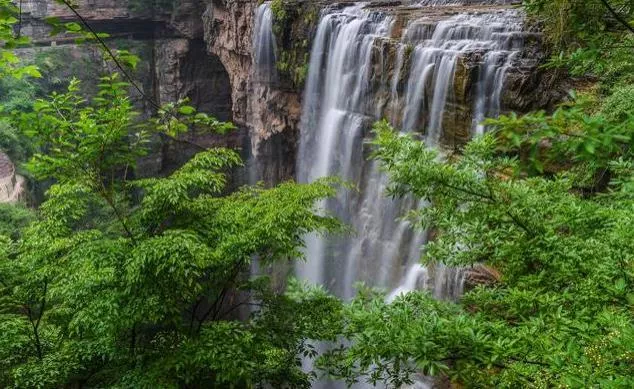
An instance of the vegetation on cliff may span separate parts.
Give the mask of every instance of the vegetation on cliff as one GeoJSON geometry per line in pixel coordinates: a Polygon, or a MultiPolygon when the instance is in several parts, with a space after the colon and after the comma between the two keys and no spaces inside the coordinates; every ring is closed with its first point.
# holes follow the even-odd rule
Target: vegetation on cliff
{"type": "MultiPolygon", "coordinates": [[[[535,19],[545,27],[553,57],[547,66],[561,68],[588,84],[555,111],[503,116],[487,122],[492,131],[468,144],[459,154],[440,154],[412,136],[402,136],[385,122],[375,124],[374,157],[391,178],[390,196],[410,195],[427,200],[429,205],[408,215],[420,228],[435,228],[435,239],[426,246],[424,261],[455,266],[486,266],[499,276],[467,292],[459,302],[436,301],[426,292],[412,292],[387,303],[384,292],[360,286],[357,298],[346,304],[320,289],[291,281],[278,291],[267,277],[248,276],[253,264],[283,264],[301,259],[305,234],[342,232],[339,222],[316,211],[319,202],[336,194],[336,180],[325,180],[305,185],[285,183],[271,189],[249,186],[228,194],[228,175],[242,163],[235,151],[222,148],[203,150],[169,176],[139,179],[135,169],[138,158],[147,155],[153,137],[176,138],[187,130],[223,134],[234,129],[180,101],[157,108],[155,117],[145,120],[130,101],[125,70],[103,76],[95,90],[88,91],[75,79],[45,91],[23,76],[40,77],[37,67],[19,65],[11,49],[27,41],[14,35],[16,8],[6,0],[0,0],[0,91],[5,91],[1,101],[0,146],[22,160],[33,178],[53,182],[38,210],[0,206],[0,387],[308,387],[319,373],[349,381],[385,382],[390,388],[411,382],[417,373],[440,376],[465,387],[589,387],[634,388],[634,64],[632,20],[634,9],[627,0],[529,0],[524,4],[535,19]],[[317,357],[316,340],[335,345],[316,360],[317,373],[302,371],[302,357],[317,357]]],[[[281,51],[278,67],[299,87],[305,78],[309,42],[295,39],[315,27],[317,8],[309,5],[275,0],[272,4],[281,51]]],[[[135,58],[122,50],[123,58],[134,64],[135,58]]],[[[76,22],[63,27],[78,33],[76,22]]]]}
{"type": "Polygon", "coordinates": [[[277,39],[278,57],[276,66],[281,75],[290,81],[293,87],[298,89],[304,86],[308,73],[308,66],[310,50],[310,40],[318,23],[319,6],[311,2],[300,2],[292,0],[272,0],[271,7],[274,17],[273,31],[277,39]]]}

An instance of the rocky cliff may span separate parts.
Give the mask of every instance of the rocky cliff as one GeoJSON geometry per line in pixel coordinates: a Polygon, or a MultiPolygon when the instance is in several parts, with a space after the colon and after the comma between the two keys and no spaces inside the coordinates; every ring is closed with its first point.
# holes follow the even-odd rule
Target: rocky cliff
{"type": "MultiPolygon", "coordinates": [[[[219,57],[227,72],[231,81],[231,90],[233,109],[233,120],[237,125],[248,127],[251,143],[251,152],[255,159],[255,175],[266,182],[274,182],[293,177],[296,153],[297,137],[301,112],[301,92],[290,85],[279,83],[260,83],[253,79],[253,54],[254,14],[259,2],[255,0],[213,0],[207,7],[203,15],[204,37],[209,52],[219,57]]],[[[298,35],[297,39],[306,39],[298,35]]]]}
{"type": "MultiPolygon", "coordinates": [[[[163,6],[157,6],[157,2],[145,0],[79,0],[76,10],[96,31],[109,33],[108,45],[113,49],[124,49],[132,51],[142,59],[137,70],[133,75],[146,96],[161,104],[187,98],[203,112],[209,113],[222,120],[233,120],[230,78],[219,57],[207,51],[203,40],[204,34],[202,15],[206,6],[205,1],[193,0],[183,0],[162,2],[163,6]]],[[[59,68],[53,71],[65,75],[71,68],[90,85],[104,72],[115,71],[113,67],[95,60],[96,46],[87,44],[77,45],[74,37],[63,34],[50,36],[51,27],[46,19],[50,17],[58,18],[62,22],[77,21],[76,16],[69,8],[52,0],[25,0],[22,4],[22,22],[20,26],[21,33],[32,38],[35,48],[26,50],[25,55],[30,58],[38,57],[39,53],[44,53],[48,56],[59,54],[71,59],[71,66],[59,68]],[[92,62],[95,66],[84,66],[87,62],[92,62]]],[[[192,134],[185,136],[182,142],[167,142],[146,160],[140,162],[139,174],[151,175],[169,172],[202,147],[217,145],[242,148],[246,141],[246,132],[243,128],[228,137],[192,134]]],[[[152,106],[131,87],[132,96],[146,112],[152,111],[152,106]]]]}
{"type": "MultiPolygon", "coordinates": [[[[190,134],[186,140],[204,146],[219,144],[245,148],[245,154],[255,157],[251,176],[271,182],[294,177],[303,89],[310,48],[321,9],[328,7],[340,7],[347,3],[332,1],[305,1],[285,2],[284,20],[277,20],[275,28],[279,58],[280,78],[274,82],[260,82],[254,78],[253,53],[254,16],[260,0],[175,0],[158,7],[145,0],[80,0],[78,10],[95,28],[131,42],[140,40],[151,42],[151,48],[143,59],[147,62],[149,71],[142,83],[146,86],[146,92],[161,103],[187,97],[203,111],[213,114],[221,119],[234,121],[241,130],[227,139],[190,134]]],[[[415,8],[412,1],[378,1],[369,2],[368,8],[392,14],[394,21],[390,38],[378,40],[373,49],[373,75],[371,80],[376,98],[368,113],[394,116],[399,104],[390,101],[388,80],[393,79],[396,71],[401,72],[404,81],[412,69],[401,67],[397,69],[399,49],[408,26],[415,20],[424,19],[431,24],[461,12],[481,13],[496,7],[507,7],[517,1],[465,1],[462,6],[415,8]]],[[[518,38],[523,40],[524,48],[514,67],[508,70],[501,98],[502,111],[523,111],[550,106],[564,94],[554,86],[558,80],[552,74],[535,71],[542,58],[539,33],[527,31],[518,38]]],[[[446,128],[442,140],[448,145],[460,145],[470,137],[469,126],[473,112],[470,104],[476,85],[476,64],[482,60],[476,51],[458,61],[451,99],[445,117],[446,128]]],[[[45,17],[53,16],[72,21],[74,16],[67,8],[50,0],[26,0],[23,4],[24,20],[22,30],[42,46],[65,43],[62,37],[49,37],[45,17]]],[[[170,170],[196,149],[182,145],[168,145],[163,148],[159,170],[170,170]]],[[[396,86],[402,92],[406,82],[401,80],[396,86]]]]}
{"type": "MultiPolygon", "coordinates": [[[[203,13],[204,37],[209,52],[219,57],[229,75],[232,88],[233,118],[235,122],[250,129],[253,154],[263,159],[262,164],[266,166],[265,178],[278,178],[292,177],[294,165],[303,93],[303,73],[307,71],[308,58],[320,12],[327,7],[338,8],[351,3],[331,1],[287,1],[282,13],[283,19],[274,27],[277,42],[279,81],[263,84],[253,79],[253,36],[255,10],[260,2],[256,0],[213,0],[203,13]],[[284,167],[270,168],[276,162],[284,167]]],[[[390,83],[396,70],[401,72],[401,81],[396,84],[397,93],[403,94],[408,76],[414,69],[403,66],[397,70],[399,46],[406,40],[407,27],[420,20],[430,26],[463,13],[475,14],[500,13],[517,5],[518,1],[490,1],[482,0],[464,1],[460,5],[421,8],[412,6],[412,1],[379,1],[369,2],[366,8],[390,14],[394,19],[391,36],[377,41],[373,49],[372,90],[374,101],[367,109],[368,117],[375,117],[378,111],[384,117],[394,116],[403,106],[390,101],[390,83]]],[[[525,26],[525,30],[510,37],[514,45],[524,47],[514,60],[514,65],[505,71],[504,84],[500,89],[501,112],[515,111],[520,113],[539,108],[550,108],[566,94],[555,73],[539,71],[538,67],[544,59],[540,33],[525,26]]],[[[458,60],[450,98],[444,116],[445,129],[441,139],[447,146],[460,146],[470,138],[474,112],[472,103],[479,83],[478,66],[484,59],[483,54],[476,49],[458,60]]]]}
{"type": "Polygon", "coordinates": [[[0,151],[0,203],[15,203],[21,200],[24,190],[24,178],[16,174],[14,165],[10,160],[7,155],[0,151]]]}

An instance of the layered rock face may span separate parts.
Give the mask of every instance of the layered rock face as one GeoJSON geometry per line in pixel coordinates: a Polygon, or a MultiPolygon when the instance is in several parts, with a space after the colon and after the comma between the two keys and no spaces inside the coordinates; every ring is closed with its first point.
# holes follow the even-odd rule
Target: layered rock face
{"type": "MultiPolygon", "coordinates": [[[[141,60],[137,70],[131,73],[146,96],[160,104],[187,98],[202,112],[211,114],[222,120],[231,121],[233,117],[230,77],[218,56],[207,52],[203,37],[203,24],[202,15],[206,5],[203,0],[181,0],[165,3],[164,7],[157,7],[155,1],[141,0],[79,0],[76,10],[95,30],[111,34],[107,44],[113,49],[127,49],[138,55],[141,60]]],[[[65,6],[51,0],[25,0],[22,4],[22,16],[21,33],[30,37],[37,47],[25,53],[29,57],[36,57],[39,52],[48,51],[47,56],[62,51],[73,58],[70,68],[79,62],[94,63],[88,68],[74,71],[91,85],[101,74],[117,70],[111,65],[95,61],[97,48],[92,45],[76,45],[75,37],[63,34],[50,36],[51,28],[45,19],[53,16],[64,22],[78,20],[73,12],[65,6]]],[[[184,162],[202,147],[217,146],[243,148],[247,141],[245,128],[226,137],[198,134],[187,134],[181,142],[166,142],[149,157],[141,161],[138,173],[142,175],[152,175],[168,173],[184,162]]],[[[153,109],[153,104],[142,98],[135,88],[131,88],[131,94],[141,109],[149,114],[153,109]]],[[[60,69],[59,73],[65,73],[67,69],[60,69]]]]}
{"type": "MultiPolygon", "coordinates": [[[[145,0],[80,0],[78,10],[96,29],[130,41],[151,41],[151,51],[143,58],[151,69],[142,81],[146,93],[162,103],[187,97],[202,110],[225,120],[231,120],[240,127],[239,134],[222,141],[213,137],[190,135],[187,140],[203,146],[219,144],[244,148],[255,160],[251,176],[272,183],[296,176],[296,165],[305,81],[288,75],[307,75],[309,55],[320,19],[331,10],[343,9],[347,3],[328,0],[295,2],[290,5],[281,29],[276,31],[276,65],[288,67],[274,79],[263,79],[258,74],[255,56],[259,48],[253,46],[260,0],[177,0],[161,8],[145,0]]],[[[391,118],[397,127],[425,132],[432,119],[443,123],[438,140],[447,146],[459,146],[468,140],[474,132],[473,123],[487,115],[508,111],[522,111],[551,106],[563,93],[543,93],[557,81],[551,74],[534,71],[541,59],[539,34],[524,30],[519,16],[510,19],[503,37],[497,29],[490,31],[491,36],[473,36],[476,43],[471,50],[459,46],[450,80],[447,84],[447,96],[441,118],[431,118],[429,102],[433,100],[434,85],[410,85],[411,75],[425,70],[424,59],[416,48],[420,43],[431,39],[437,26],[466,13],[474,19],[488,15],[508,15],[510,6],[519,2],[512,0],[376,0],[365,4],[366,11],[391,18],[389,32],[372,41],[369,84],[363,109],[368,121],[381,117],[391,118]],[[486,76],[491,84],[487,92],[492,95],[498,93],[499,106],[492,107],[489,100],[476,104],[474,100],[486,76]],[[486,56],[487,48],[477,45],[494,40],[499,48],[515,52],[511,61],[505,56],[491,58],[486,56]],[[483,62],[487,61],[510,62],[502,71],[491,75],[480,74],[483,62]],[[405,99],[419,99],[420,115],[403,112],[411,102],[405,99]],[[410,92],[415,87],[422,91],[417,97],[410,92]]],[[[51,0],[25,0],[23,4],[24,20],[22,30],[40,45],[69,43],[62,37],[49,37],[45,17],[54,16],[70,21],[75,17],[67,8],[51,0]]],[[[184,145],[168,145],[163,150],[165,165],[158,169],[167,172],[196,149],[192,148],[183,154],[184,145]]],[[[477,34],[466,20],[464,29],[456,34],[477,34]]]]}
{"type": "MultiPolygon", "coordinates": [[[[256,25],[256,11],[260,2],[254,0],[214,0],[208,6],[203,16],[205,35],[208,51],[219,57],[230,77],[233,109],[233,121],[238,125],[249,129],[251,144],[251,152],[254,159],[252,166],[252,180],[262,180],[269,183],[277,182],[294,177],[298,130],[301,113],[301,92],[286,83],[270,79],[259,79],[254,56],[258,48],[254,46],[254,37],[256,25]]],[[[297,39],[309,39],[298,35],[297,39]]]]}

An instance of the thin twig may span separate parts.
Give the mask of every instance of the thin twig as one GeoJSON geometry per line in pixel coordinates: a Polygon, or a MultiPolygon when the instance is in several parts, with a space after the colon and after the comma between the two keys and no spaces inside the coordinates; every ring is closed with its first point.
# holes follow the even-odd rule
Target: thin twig
{"type": "MultiPolygon", "coordinates": [[[[112,59],[116,66],[122,73],[128,82],[138,91],[142,98],[142,99],[146,101],[156,109],[158,110],[161,108],[160,104],[151,98],[145,93],[142,90],[118,60],[112,51],[106,43],[90,25],[85,18],[81,16],[75,8],[66,0],[58,0],[65,4],[81,22],[93,36],[106,52],[112,59]]],[[[163,133],[163,135],[174,141],[181,143],[190,145],[202,151],[208,150],[206,148],[193,142],[182,139],[163,133]]],[[[167,114],[172,117],[177,118],[173,113],[169,112],[167,114]]]]}
{"type": "Polygon", "coordinates": [[[22,20],[22,8],[23,0],[20,0],[19,3],[19,13],[18,28],[17,37],[18,39],[21,38],[22,20]]]}
{"type": "Polygon", "coordinates": [[[632,33],[634,33],[634,27],[629,24],[611,5],[607,0],[600,0],[609,11],[615,18],[618,21],[624,26],[632,33]]]}
{"type": "Polygon", "coordinates": [[[76,9],[66,0],[59,0],[69,8],[73,14],[77,17],[90,33],[98,42],[102,46],[106,52],[111,58],[117,67],[128,81],[140,94],[143,98],[151,104],[154,108],[159,109],[161,108],[160,105],[146,95],[125,69],[109,47],[92,27],[85,19],[82,15],[78,13],[76,9]]]}

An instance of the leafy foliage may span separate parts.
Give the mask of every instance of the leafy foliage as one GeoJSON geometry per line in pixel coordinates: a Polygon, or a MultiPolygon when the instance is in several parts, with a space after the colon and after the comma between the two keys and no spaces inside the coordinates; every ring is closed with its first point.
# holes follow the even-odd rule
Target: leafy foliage
{"type": "MultiPolygon", "coordinates": [[[[323,180],[306,186],[287,182],[275,188],[250,187],[226,194],[227,174],[242,162],[233,150],[214,149],[201,152],[168,177],[136,179],[135,165],[157,134],[175,139],[185,131],[229,132],[235,127],[199,112],[185,100],[162,106],[154,119],[142,121],[125,93],[129,86],[116,75],[102,78],[95,96],[87,99],[76,79],[68,87],[32,104],[39,91],[10,77],[39,76],[35,67],[20,67],[11,49],[27,41],[13,34],[15,7],[0,0],[1,77],[6,96],[5,111],[18,111],[16,122],[0,122],[1,146],[23,157],[37,150],[27,167],[36,178],[54,180],[46,201],[36,212],[9,206],[0,207],[0,385],[8,387],[309,387],[315,374],[301,370],[301,357],[317,357],[314,340],[337,344],[316,362],[327,374],[349,381],[386,382],[391,388],[406,384],[419,374],[447,376],[452,381],[468,387],[597,387],[628,388],[634,386],[634,260],[634,162],[632,154],[632,39],[600,0],[526,1],[526,8],[545,28],[551,47],[560,52],[547,66],[567,68],[573,76],[592,77],[601,83],[590,93],[575,94],[552,114],[507,115],[487,123],[496,130],[468,144],[461,155],[445,155],[408,136],[400,136],[385,121],[376,125],[375,155],[392,179],[391,196],[413,194],[431,204],[409,215],[423,228],[434,228],[437,237],[426,246],[424,261],[431,266],[439,262],[469,269],[485,266],[501,275],[492,284],[473,287],[459,302],[437,301],[424,292],[413,292],[388,303],[381,292],[363,288],[352,302],[344,304],[321,289],[291,281],[280,293],[267,277],[248,277],[251,263],[280,264],[302,257],[303,236],[310,232],[341,232],[338,221],[315,212],[315,203],[334,194],[337,181],[323,180]],[[27,145],[20,133],[31,136],[27,145]]],[[[277,0],[272,3],[278,40],[295,29],[308,30],[315,26],[316,7],[277,0]]],[[[307,40],[283,49],[277,66],[299,85],[306,74],[307,40]]],[[[56,32],[78,35],[80,41],[107,37],[86,32],[79,23],[50,20],[56,32]]],[[[117,60],[133,69],[139,60],[124,49],[112,53],[117,60]]],[[[609,2],[627,20],[634,12],[628,0],[609,2]]]]}
{"type": "MultiPolygon", "coordinates": [[[[30,97],[34,94],[30,84],[23,81],[27,77],[41,77],[36,65],[21,65],[18,58],[13,49],[29,42],[28,38],[18,36],[14,30],[14,26],[18,21],[18,10],[12,2],[7,0],[0,0],[0,90],[2,97],[2,107],[0,113],[5,113],[28,106],[30,97]]],[[[27,156],[29,147],[20,135],[4,118],[0,117],[0,149],[14,158],[21,158],[27,156]]]]}
{"type": "Polygon", "coordinates": [[[191,126],[224,132],[231,127],[180,103],[161,109],[162,118],[140,123],[125,92],[127,86],[114,75],[102,79],[98,95],[89,102],[80,95],[80,82],[72,81],[67,91],[37,102],[33,113],[23,114],[21,125],[41,151],[27,165],[36,177],[56,179],[35,220],[19,235],[4,237],[0,259],[0,326],[4,337],[0,344],[0,385],[23,387],[57,387],[71,385],[122,387],[175,387],[193,385],[212,387],[268,385],[307,387],[311,377],[302,371],[298,355],[310,349],[304,340],[315,337],[335,338],[331,332],[311,324],[322,322],[327,311],[333,326],[342,304],[320,290],[307,290],[298,285],[287,294],[275,293],[266,280],[249,280],[247,271],[255,257],[265,265],[300,256],[303,235],[311,231],[336,231],[340,226],[334,219],[314,213],[314,203],[334,193],[333,183],[325,181],[307,185],[287,183],[272,189],[246,188],[224,197],[227,171],[242,162],[234,151],[214,148],[200,153],[168,177],[134,180],[135,159],[145,154],[148,140],[155,132],[174,136],[191,126]],[[254,304],[260,308],[252,314],[238,315],[241,308],[254,304]]]}
{"type": "MultiPolygon", "coordinates": [[[[603,0],[526,0],[523,7],[535,18],[539,21],[549,41],[558,48],[570,48],[574,49],[585,46],[589,43],[596,42],[597,35],[603,34],[608,35],[612,32],[622,30],[623,26],[618,23],[610,13],[603,0]]],[[[634,8],[629,0],[607,0],[611,7],[619,12],[627,20],[631,20],[634,12],[634,8]]]]}
{"type": "Polygon", "coordinates": [[[19,237],[21,230],[28,226],[35,218],[35,215],[33,211],[20,205],[4,204],[0,204],[0,235],[16,239],[19,237]]]}
{"type": "Polygon", "coordinates": [[[498,134],[504,141],[499,146],[500,151],[512,154],[517,150],[527,163],[517,166],[533,174],[555,173],[564,169],[573,170],[577,173],[569,178],[574,180],[573,184],[577,189],[594,191],[604,189],[609,182],[611,173],[610,163],[621,156],[630,157],[634,139],[634,117],[627,110],[627,88],[605,100],[598,113],[593,113],[594,108],[582,96],[562,105],[551,116],[542,111],[525,115],[520,117],[514,114],[487,121],[489,125],[498,129],[498,134]]]}
{"type": "Polygon", "coordinates": [[[368,375],[371,381],[384,380],[396,387],[411,380],[415,371],[430,375],[443,374],[470,387],[605,387],[624,388],[634,386],[634,323],[632,286],[634,282],[634,195],[622,183],[632,181],[634,169],[623,169],[624,178],[611,183],[607,192],[595,197],[579,197],[572,186],[574,172],[563,172],[550,178],[519,175],[521,160],[498,151],[504,142],[491,133],[471,142],[460,157],[444,156],[408,135],[402,136],[392,130],[386,122],[376,124],[376,156],[392,178],[391,195],[411,193],[430,202],[431,206],[416,211],[415,216],[424,227],[434,227],[438,232],[436,239],[426,246],[424,260],[428,263],[441,262],[448,265],[466,267],[487,265],[503,275],[493,286],[478,286],[466,294],[458,304],[434,301],[424,292],[411,293],[388,305],[381,294],[365,292],[345,309],[346,337],[352,346],[332,350],[321,362],[334,375],[353,380],[360,375],[368,375]]]}

